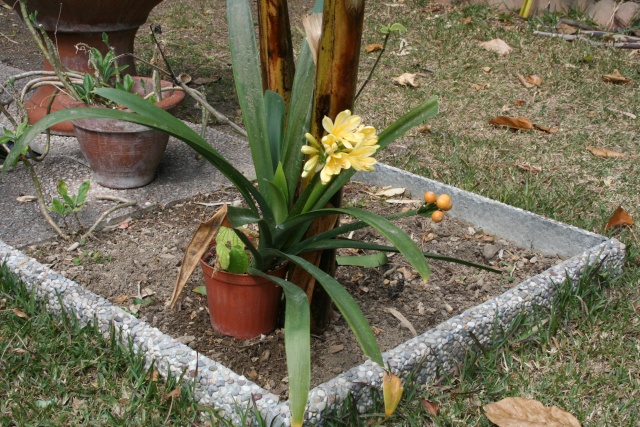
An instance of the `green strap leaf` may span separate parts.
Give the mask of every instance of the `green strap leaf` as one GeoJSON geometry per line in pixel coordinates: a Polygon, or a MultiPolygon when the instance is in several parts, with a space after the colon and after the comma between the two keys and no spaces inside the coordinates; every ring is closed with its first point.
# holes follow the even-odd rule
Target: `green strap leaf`
{"type": "Polygon", "coordinates": [[[268,195],[268,186],[267,181],[272,181],[274,169],[269,143],[266,115],[264,107],[261,69],[250,4],[248,0],[227,0],[227,20],[229,28],[234,29],[229,34],[230,49],[236,90],[248,138],[259,187],[263,195],[268,195]]]}
{"type": "Polygon", "coordinates": [[[302,425],[309,392],[311,371],[310,344],[310,311],[307,297],[301,288],[290,282],[280,278],[274,277],[255,269],[249,268],[249,274],[269,279],[283,288],[286,300],[284,334],[287,369],[289,380],[289,403],[292,416],[292,424],[302,425]]]}
{"type": "Polygon", "coordinates": [[[336,261],[338,265],[343,266],[358,266],[370,268],[374,268],[383,265],[387,264],[388,260],[386,254],[383,252],[378,252],[378,253],[367,255],[345,256],[336,256],[336,261]]]}
{"type": "Polygon", "coordinates": [[[365,355],[382,367],[384,366],[381,352],[376,341],[375,335],[361,310],[351,295],[345,290],[343,286],[332,277],[311,263],[298,256],[287,254],[270,248],[267,252],[271,253],[282,259],[286,259],[300,266],[312,275],[325,290],[349,325],[353,332],[365,355]]]}
{"type": "Polygon", "coordinates": [[[281,95],[276,92],[267,89],[264,96],[264,101],[266,113],[266,119],[268,135],[268,139],[272,163],[272,169],[275,171],[279,164],[281,146],[283,138],[284,122],[286,110],[285,103],[281,95]]]}

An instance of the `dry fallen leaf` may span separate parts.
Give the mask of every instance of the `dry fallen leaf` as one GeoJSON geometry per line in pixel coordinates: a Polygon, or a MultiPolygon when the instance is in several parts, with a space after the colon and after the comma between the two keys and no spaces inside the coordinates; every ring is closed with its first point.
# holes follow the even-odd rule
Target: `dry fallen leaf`
{"type": "Polygon", "coordinates": [[[609,220],[605,227],[605,231],[616,227],[629,226],[630,228],[633,224],[633,219],[620,205],[616,210],[609,220]]]}
{"type": "Polygon", "coordinates": [[[521,106],[526,104],[527,103],[523,100],[515,100],[514,103],[516,106],[521,106]]]}
{"type": "Polygon", "coordinates": [[[636,119],[637,117],[635,114],[628,112],[618,110],[613,108],[607,107],[606,108],[610,111],[624,115],[632,119],[636,119]]]}
{"type": "Polygon", "coordinates": [[[472,17],[467,17],[463,18],[460,18],[459,21],[460,23],[465,24],[470,24],[472,21],[472,17]]]}
{"type": "Polygon", "coordinates": [[[521,74],[517,74],[518,78],[522,85],[529,89],[535,87],[532,83],[528,82],[526,78],[521,74]]]}
{"type": "Polygon", "coordinates": [[[621,158],[626,156],[626,154],[612,150],[607,149],[605,148],[591,147],[587,146],[586,149],[590,151],[591,153],[597,157],[604,158],[621,158]]]}
{"type": "Polygon", "coordinates": [[[193,80],[192,83],[198,85],[203,85],[215,82],[221,80],[221,77],[198,77],[193,80]]]}
{"type": "Polygon", "coordinates": [[[170,398],[179,398],[181,393],[181,386],[176,386],[176,388],[171,391],[164,396],[165,400],[169,399],[170,398]]]}
{"type": "Polygon", "coordinates": [[[537,124],[534,123],[533,125],[535,129],[543,131],[549,133],[557,133],[558,131],[558,129],[541,125],[537,124]]]}
{"type": "Polygon", "coordinates": [[[539,76],[535,75],[530,75],[526,77],[526,81],[531,84],[535,86],[539,86],[542,84],[542,80],[539,76]]]}
{"type": "Polygon", "coordinates": [[[338,345],[334,345],[330,346],[327,350],[328,354],[332,354],[337,353],[343,350],[344,350],[344,345],[340,344],[338,345]]]}
{"type": "Polygon", "coordinates": [[[121,295],[123,296],[115,297],[113,301],[118,304],[120,304],[127,301],[130,297],[126,295],[121,295]]]}
{"type": "Polygon", "coordinates": [[[413,335],[414,337],[417,336],[417,332],[413,326],[410,322],[403,314],[396,310],[392,308],[384,308],[384,312],[385,311],[390,314],[397,318],[400,322],[402,326],[406,327],[413,335]]]}
{"type": "Polygon", "coordinates": [[[488,122],[491,124],[498,126],[506,126],[513,129],[529,130],[533,128],[533,124],[528,119],[524,118],[518,118],[502,116],[499,116],[488,122]]]}
{"type": "Polygon", "coordinates": [[[386,199],[385,202],[391,204],[402,204],[406,205],[415,204],[421,204],[422,202],[421,200],[413,199],[386,199]]]}
{"type": "Polygon", "coordinates": [[[382,50],[383,46],[383,45],[379,43],[375,43],[373,44],[369,44],[365,46],[365,51],[368,53],[370,53],[382,50]]]}
{"type": "Polygon", "coordinates": [[[396,375],[392,373],[383,373],[383,393],[385,408],[385,417],[388,418],[396,409],[402,396],[403,390],[401,379],[396,375]]]}
{"type": "Polygon", "coordinates": [[[159,371],[158,371],[154,369],[144,378],[147,380],[149,380],[153,382],[157,382],[159,378],[159,371]]]}
{"type": "Polygon", "coordinates": [[[14,308],[13,311],[13,313],[17,316],[21,318],[28,319],[29,319],[29,316],[21,310],[18,308],[14,308]]]}
{"type": "Polygon", "coordinates": [[[490,67],[486,66],[488,67],[483,67],[482,70],[486,73],[490,73],[492,69],[492,67],[490,67]]]}
{"type": "Polygon", "coordinates": [[[568,35],[574,34],[578,32],[577,28],[567,24],[563,23],[558,23],[560,24],[556,25],[556,30],[561,34],[570,34],[568,35]]]}
{"type": "Polygon", "coordinates": [[[383,197],[390,197],[404,194],[406,190],[406,188],[392,188],[386,187],[382,189],[373,194],[374,196],[383,197]]]}
{"type": "Polygon", "coordinates": [[[432,126],[430,125],[426,125],[417,129],[417,132],[420,133],[427,133],[431,131],[432,130],[432,126]]]}
{"type": "Polygon", "coordinates": [[[485,90],[489,88],[490,87],[489,84],[473,84],[472,87],[473,89],[478,90],[485,90]]]}
{"type": "Polygon", "coordinates": [[[501,427],[580,427],[580,422],[571,414],[555,406],[546,407],[541,403],[535,400],[516,397],[511,397],[483,406],[488,420],[501,427]]]}
{"type": "Polygon", "coordinates": [[[403,86],[407,86],[408,85],[413,87],[417,87],[420,85],[415,81],[416,77],[416,73],[403,73],[403,74],[397,77],[392,78],[395,82],[403,86]]]}
{"type": "Polygon", "coordinates": [[[534,166],[526,164],[517,164],[518,169],[535,174],[536,174],[542,171],[542,167],[534,166]]]}
{"type": "Polygon", "coordinates": [[[21,203],[30,202],[36,200],[36,197],[34,196],[27,195],[25,196],[20,196],[16,198],[17,201],[21,203]]]}
{"type": "Polygon", "coordinates": [[[118,229],[126,229],[130,226],[132,222],[130,221],[123,221],[115,228],[118,229]]]}
{"type": "Polygon", "coordinates": [[[619,84],[624,84],[628,83],[632,80],[621,75],[619,71],[616,68],[612,74],[607,74],[602,76],[602,81],[610,83],[619,84]]]}
{"type": "Polygon", "coordinates": [[[425,409],[430,415],[437,416],[439,409],[439,407],[435,403],[425,399],[421,399],[421,401],[422,405],[425,409]]]}
{"type": "Polygon", "coordinates": [[[508,44],[501,39],[497,38],[499,39],[495,39],[485,42],[480,42],[480,46],[489,51],[497,53],[500,55],[504,55],[509,53],[513,50],[508,44]]]}

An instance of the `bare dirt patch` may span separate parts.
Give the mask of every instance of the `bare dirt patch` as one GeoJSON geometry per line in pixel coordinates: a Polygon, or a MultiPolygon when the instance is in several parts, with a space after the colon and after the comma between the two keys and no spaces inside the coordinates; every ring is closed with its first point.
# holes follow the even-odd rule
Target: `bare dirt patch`
{"type": "MultiPolygon", "coordinates": [[[[206,297],[191,291],[204,283],[199,269],[187,285],[178,309],[170,312],[166,307],[185,248],[198,223],[211,215],[216,208],[212,203],[233,201],[239,199],[235,192],[228,190],[202,196],[160,210],[144,212],[138,217],[121,222],[118,227],[98,232],[87,244],[69,253],[66,242],[52,241],[30,246],[27,252],[49,266],[122,307],[170,335],[179,338],[193,348],[276,393],[286,396],[286,370],[282,330],[278,329],[268,336],[240,342],[212,331],[206,306],[206,297]]],[[[378,268],[338,267],[337,278],[356,299],[369,321],[383,350],[391,349],[414,335],[386,310],[392,308],[403,314],[420,333],[465,310],[504,292],[515,284],[554,265],[560,260],[514,247],[506,241],[484,234],[470,225],[447,217],[443,223],[435,224],[429,218],[413,217],[398,222],[425,251],[452,256],[502,269],[503,274],[496,274],[451,263],[432,261],[432,279],[425,285],[400,255],[391,256],[387,265],[378,268]]],[[[343,318],[336,313],[332,324],[326,332],[312,338],[312,382],[318,384],[364,361],[364,357],[343,318]]],[[[353,182],[345,188],[344,203],[363,207],[379,213],[395,212],[407,205],[389,203],[370,194],[377,190],[353,182]]],[[[366,229],[355,233],[354,238],[384,243],[376,232],[366,229]]]]}

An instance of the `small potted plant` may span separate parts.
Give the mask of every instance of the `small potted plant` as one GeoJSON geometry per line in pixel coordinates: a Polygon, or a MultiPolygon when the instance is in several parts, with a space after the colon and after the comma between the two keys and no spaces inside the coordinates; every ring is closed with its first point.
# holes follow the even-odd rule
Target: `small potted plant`
{"type": "MultiPolygon", "coordinates": [[[[56,47],[48,38],[44,30],[36,31],[34,14],[27,14],[26,5],[22,1],[21,6],[25,22],[39,47],[53,68],[53,72],[43,72],[44,77],[27,82],[27,89],[46,86],[54,88],[50,105],[55,98],[65,108],[119,109],[117,104],[96,94],[94,89],[111,87],[119,91],[138,95],[142,102],[153,104],[166,111],[173,111],[184,99],[184,92],[167,81],[161,81],[155,73],[153,78],[129,75],[122,73],[129,65],[120,65],[115,51],[109,44],[108,36],[104,33],[102,41],[107,48],[107,53],[103,54],[101,49],[80,44],[76,47],[88,52],[90,72],[82,74],[68,70],[61,62],[56,47]]],[[[70,118],[80,147],[92,170],[97,183],[106,187],[120,189],[140,187],[152,182],[168,142],[169,135],[161,131],[119,120],[99,118],[70,118]]]]}

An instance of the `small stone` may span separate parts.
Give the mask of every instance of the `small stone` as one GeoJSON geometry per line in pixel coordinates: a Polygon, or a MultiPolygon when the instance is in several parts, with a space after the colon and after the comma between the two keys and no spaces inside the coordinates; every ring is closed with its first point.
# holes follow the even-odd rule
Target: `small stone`
{"type": "Polygon", "coordinates": [[[483,248],[483,255],[485,259],[489,260],[495,257],[499,250],[498,246],[491,244],[486,244],[483,248]]]}
{"type": "Polygon", "coordinates": [[[196,337],[194,336],[189,336],[185,335],[177,338],[178,342],[179,342],[186,345],[190,343],[196,339],[196,337]]]}
{"type": "Polygon", "coordinates": [[[453,312],[453,308],[448,303],[444,303],[444,307],[447,312],[448,314],[449,312],[449,314],[453,312]]]}
{"type": "Polygon", "coordinates": [[[529,259],[529,262],[532,264],[536,263],[538,259],[536,258],[538,257],[534,256],[533,257],[529,259]]]}

